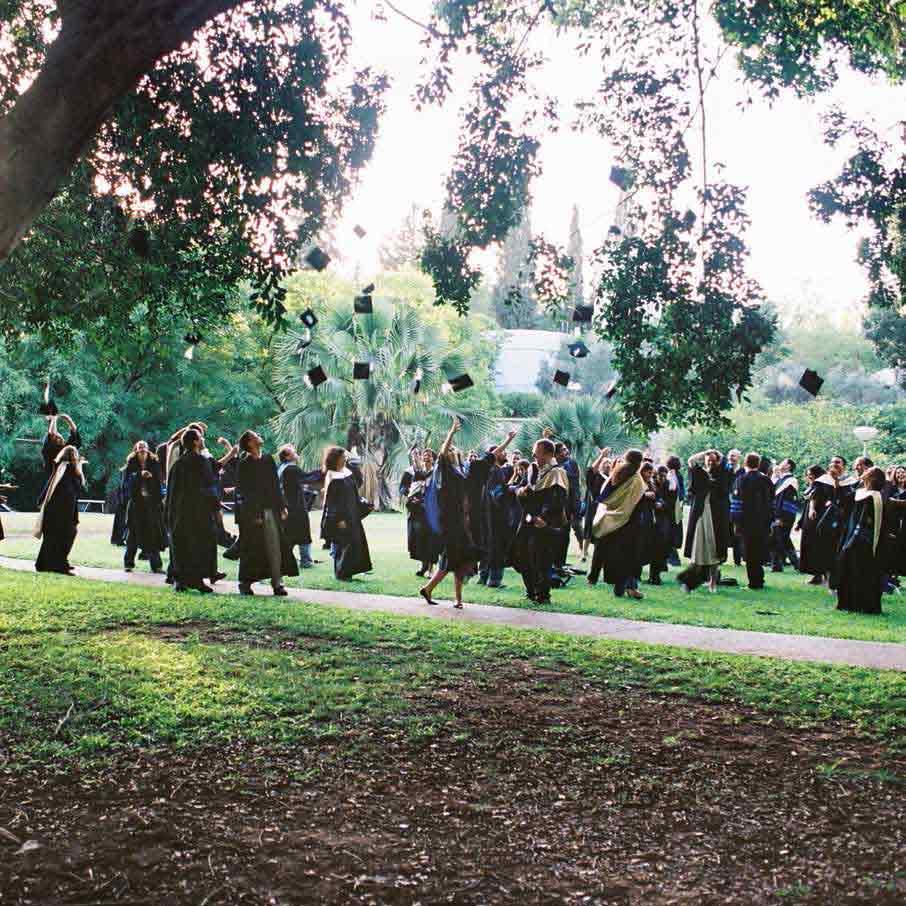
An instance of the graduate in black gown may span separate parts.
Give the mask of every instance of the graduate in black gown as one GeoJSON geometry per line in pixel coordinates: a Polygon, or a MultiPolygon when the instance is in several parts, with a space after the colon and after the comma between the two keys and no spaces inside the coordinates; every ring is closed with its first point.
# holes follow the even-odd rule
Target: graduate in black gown
{"type": "Polygon", "coordinates": [[[883,536],[885,505],[881,492],[886,480],[883,470],[872,467],[864,471],[860,487],[854,492],[853,501],[837,554],[838,560],[836,567],[838,609],[868,614],[881,614],[882,570],[880,541],[883,536]]]}
{"type": "Polygon", "coordinates": [[[238,443],[240,451],[236,489],[241,505],[239,579],[240,594],[247,596],[253,595],[252,584],[269,578],[274,596],[287,596],[283,576],[297,576],[300,572],[284,529],[289,513],[278,474],[276,463],[271,455],[263,452],[263,440],[255,431],[247,430],[240,437],[238,443]]]}
{"type": "Polygon", "coordinates": [[[734,486],[731,513],[737,536],[742,540],[741,551],[745,559],[749,589],[761,591],[764,587],[764,565],[768,540],[765,531],[766,524],[770,522],[773,510],[773,485],[770,479],[760,471],[761,459],[758,453],[751,452],[746,455],[743,473],[737,479],[734,486]]]}
{"type": "Polygon", "coordinates": [[[809,507],[815,525],[815,542],[812,553],[813,566],[820,571],[823,580],[831,590],[836,588],[836,568],[842,536],[850,516],[859,479],[846,473],[846,459],[837,454],[831,458],[827,471],[814,481],[809,507]]]}
{"type": "Polygon", "coordinates": [[[162,552],[166,546],[166,536],[163,514],[163,490],[161,466],[157,456],[149,450],[148,443],[139,440],[135,445],[124,466],[122,483],[126,502],[124,533],[125,550],[124,557],[124,570],[130,571],[134,570],[136,553],[140,550],[149,563],[153,573],[162,573],[162,552]]]}
{"type": "MultiPolygon", "coordinates": [[[[583,531],[584,526],[581,515],[581,486],[579,466],[571,455],[571,451],[568,445],[558,441],[555,445],[555,455],[558,463],[565,471],[569,485],[567,500],[567,518],[581,548],[584,536],[583,531]]],[[[565,566],[569,550],[570,536],[568,532],[563,539],[561,553],[558,566],[565,566]]]]}
{"type": "Polygon", "coordinates": [[[179,593],[191,588],[208,594],[214,590],[205,584],[204,579],[217,580],[217,533],[215,513],[219,506],[219,489],[211,458],[203,454],[203,437],[197,430],[189,428],[182,435],[182,450],[170,467],[165,512],[171,550],[170,563],[175,589],[179,593]]]}
{"type": "Polygon", "coordinates": [[[786,458],[780,462],[777,476],[774,480],[773,515],[771,527],[771,556],[773,572],[783,572],[784,563],[788,560],[795,570],[799,570],[799,558],[791,538],[791,532],[799,513],[799,495],[798,482],[794,475],[796,466],[793,460],[786,458]]]}
{"type": "Polygon", "coordinates": [[[674,454],[667,458],[665,465],[667,470],[667,487],[665,498],[668,504],[667,513],[671,524],[670,547],[667,560],[670,565],[680,566],[679,550],[683,548],[684,520],[684,505],[686,498],[685,481],[682,474],[682,464],[680,458],[674,454]]]}
{"type": "Polygon", "coordinates": [[[313,488],[323,483],[323,475],[320,469],[305,471],[299,466],[299,456],[294,446],[286,443],[278,451],[279,464],[277,469],[288,511],[288,516],[284,526],[284,531],[291,549],[298,545],[299,549],[299,568],[303,569],[312,568],[315,564],[311,551],[312,539],[309,514],[313,499],[318,495],[313,488]]]}
{"type": "Polygon", "coordinates": [[[512,468],[507,462],[506,449],[515,437],[516,431],[510,431],[503,442],[490,448],[488,455],[491,459],[481,500],[483,553],[479,566],[478,584],[494,588],[502,587],[503,572],[509,560],[513,536],[508,519],[506,489],[512,474],[512,468]]]}
{"type": "Polygon", "coordinates": [[[347,452],[343,447],[328,447],[324,453],[322,469],[325,485],[325,498],[321,524],[321,536],[329,544],[334,563],[335,577],[341,581],[350,581],[354,575],[370,572],[373,568],[367,539],[363,525],[363,518],[371,511],[366,502],[362,500],[359,490],[360,484],[354,471],[349,467],[347,452]]]}
{"type": "Polygon", "coordinates": [[[458,453],[453,445],[453,440],[460,427],[459,419],[455,419],[439,451],[436,463],[426,491],[426,515],[432,531],[439,536],[442,551],[436,572],[419,592],[429,605],[437,604],[432,597],[433,590],[452,572],[454,577],[455,608],[462,609],[462,592],[465,581],[475,573],[482,552],[475,540],[473,526],[480,521],[480,495],[474,511],[467,469],[463,468],[458,453]]]}
{"type": "Polygon", "coordinates": [[[675,499],[672,495],[669,480],[669,470],[663,465],[658,467],[654,472],[651,484],[654,493],[653,508],[653,530],[648,540],[647,561],[649,568],[648,584],[662,585],[661,573],[667,572],[669,556],[672,550],[673,530],[673,516],[675,509],[675,499]]]}
{"type": "Polygon", "coordinates": [[[59,452],[54,463],[54,468],[38,500],[40,508],[34,537],[41,538],[42,542],[35,566],[37,572],[71,573],[74,569],[70,564],[68,558],[76,538],[79,520],[78,501],[84,487],[84,478],[80,454],[76,446],[65,446],[59,452]]]}
{"type": "Polygon", "coordinates": [[[821,546],[817,536],[817,524],[821,513],[813,503],[814,494],[822,494],[822,489],[815,483],[826,472],[822,465],[814,464],[806,469],[806,487],[802,495],[802,509],[796,528],[800,533],[800,572],[811,576],[808,584],[819,585],[824,581],[826,566],[822,558],[821,546]]]}
{"type": "Polygon", "coordinates": [[[586,562],[588,558],[588,552],[593,546],[592,528],[597,505],[597,499],[611,471],[613,463],[610,457],[611,451],[610,447],[604,447],[586,471],[586,489],[583,507],[583,537],[581,562],[586,562]]]}
{"type": "Polygon", "coordinates": [[[596,500],[592,532],[595,544],[594,553],[587,580],[590,585],[595,585],[602,573],[604,581],[614,586],[614,594],[618,597],[626,596],[639,601],[643,596],[637,587],[643,553],[642,502],[647,493],[649,502],[654,496],[640,473],[643,456],[641,451],[632,449],[628,451],[616,461],[609,476],[596,500]]]}
{"type": "Polygon", "coordinates": [[[551,578],[552,567],[558,563],[563,544],[563,535],[569,533],[570,527],[567,517],[569,482],[565,471],[556,461],[554,443],[548,438],[540,438],[533,446],[533,467],[530,471],[528,482],[516,492],[523,509],[523,517],[513,545],[512,563],[522,576],[528,599],[542,605],[550,602],[551,578]]]}
{"type": "Polygon", "coordinates": [[[428,523],[425,508],[425,494],[426,484],[433,472],[436,461],[434,450],[426,449],[420,452],[414,449],[410,451],[410,468],[406,470],[401,480],[400,491],[407,513],[407,548],[410,558],[420,564],[415,576],[426,578],[433,573],[441,554],[442,547],[439,537],[432,532],[428,523]]]}

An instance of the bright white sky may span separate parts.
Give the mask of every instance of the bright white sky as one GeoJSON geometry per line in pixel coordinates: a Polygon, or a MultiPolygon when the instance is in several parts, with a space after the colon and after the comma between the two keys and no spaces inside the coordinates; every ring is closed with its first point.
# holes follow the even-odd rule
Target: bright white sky
{"type": "MultiPolygon", "coordinates": [[[[827,313],[850,318],[866,290],[865,277],[855,258],[859,234],[838,223],[827,226],[810,216],[805,197],[809,189],[838,172],[846,152],[830,150],[823,142],[820,114],[835,100],[853,115],[872,115],[883,129],[906,117],[906,90],[846,72],[833,94],[812,102],[787,94],[772,107],[760,100],[743,112],[735,106],[746,96],[729,53],[709,89],[710,158],[726,164],[725,179],[749,187],[751,269],[771,299],[786,308],[806,296],[824,302],[827,313]]],[[[465,98],[466,78],[459,99],[445,108],[416,112],[411,97],[421,70],[421,31],[388,11],[388,23],[372,21],[373,2],[364,0],[352,6],[355,64],[383,68],[393,80],[375,154],[346,210],[336,236],[351,269],[357,264],[363,276],[377,267],[377,248],[403,221],[413,203],[439,211],[443,195],[443,180],[456,146],[459,103],[465,98]],[[351,230],[360,223],[369,234],[358,240],[351,230]]],[[[607,179],[612,155],[603,139],[566,131],[545,140],[542,159],[545,174],[535,183],[532,215],[535,231],[565,243],[573,204],[579,205],[586,254],[599,243],[612,219],[618,191],[607,179]]],[[[539,45],[552,57],[545,73],[547,91],[569,100],[593,86],[596,73],[579,71],[569,41],[549,33],[541,37],[539,45]]],[[[423,21],[427,19],[430,0],[397,0],[397,5],[423,21]]]]}

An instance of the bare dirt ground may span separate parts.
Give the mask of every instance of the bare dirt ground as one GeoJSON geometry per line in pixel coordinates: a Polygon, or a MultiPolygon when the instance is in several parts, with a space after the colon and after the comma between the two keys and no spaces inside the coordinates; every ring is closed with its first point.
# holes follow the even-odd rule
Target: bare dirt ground
{"type": "Polygon", "coordinates": [[[906,904],[906,759],[836,726],[796,729],[752,711],[630,691],[602,691],[570,673],[512,662],[494,676],[482,676],[413,696],[410,709],[441,730],[420,736],[407,724],[351,723],[334,739],[291,747],[236,744],[184,753],[170,750],[112,755],[103,768],[44,767],[23,773],[0,772],[0,904],[272,904],[721,903],[906,904]]]}

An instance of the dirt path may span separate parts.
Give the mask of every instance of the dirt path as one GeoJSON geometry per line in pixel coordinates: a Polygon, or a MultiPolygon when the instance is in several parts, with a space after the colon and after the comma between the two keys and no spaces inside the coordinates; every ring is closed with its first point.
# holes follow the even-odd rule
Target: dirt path
{"type": "MultiPolygon", "coordinates": [[[[459,612],[447,604],[430,608],[421,599],[309,589],[289,589],[290,598],[358,610],[387,612],[446,620],[502,625],[515,628],[536,629],[578,636],[632,641],[723,653],[753,655],[881,669],[906,671],[906,644],[875,642],[702,627],[550,612],[469,603],[459,612]]],[[[129,574],[118,570],[77,566],[76,576],[101,581],[163,588],[163,577],[140,571],[129,574]]],[[[29,561],[0,557],[0,567],[32,573],[34,565],[29,561]]],[[[216,586],[219,593],[238,594],[236,583],[222,582],[216,586]]]]}
{"type": "Polygon", "coordinates": [[[755,712],[622,690],[602,691],[571,674],[514,661],[494,676],[413,694],[410,706],[426,717],[456,716],[448,728],[416,740],[395,726],[356,723],[330,742],[290,748],[244,744],[189,754],[167,751],[109,756],[102,770],[7,772],[0,759],[0,894],[3,904],[370,904],[497,903],[903,904],[906,892],[906,762],[833,725],[799,732],[755,712]]]}

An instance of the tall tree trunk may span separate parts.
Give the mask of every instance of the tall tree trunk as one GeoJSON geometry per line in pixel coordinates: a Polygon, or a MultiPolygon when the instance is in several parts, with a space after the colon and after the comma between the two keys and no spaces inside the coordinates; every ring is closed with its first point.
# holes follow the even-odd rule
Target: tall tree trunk
{"type": "Polygon", "coordinates": [[[198,28],[218,14],[240,4],[241,0],[86,0],[80,2],[60,2],[63,19],[60,33],[49,49],[40,72],[7,115],[0,119],[0,261],[8,256],[52,198],[119,99],[129,92],[160,58],[189,40],[198,28]]]}

